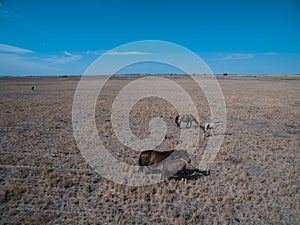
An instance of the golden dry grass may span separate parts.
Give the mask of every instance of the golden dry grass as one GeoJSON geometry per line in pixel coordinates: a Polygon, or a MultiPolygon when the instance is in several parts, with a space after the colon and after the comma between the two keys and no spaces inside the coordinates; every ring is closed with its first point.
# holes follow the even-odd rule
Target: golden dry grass
{"type": "MultiPolygon", "coordinates": [[[[300,206],[300,151],[300,122],[299,118],[300,106],[300,79],[296,77],[244,77],[220,76],[219,81],[225,97],[227,108],[227,129],[224,141],[220,151],[211,168],[211,175],[188,180],[187,184],[173,179],[155,185],[140,187],[132,187],[116,184],[102,177],[92,170],[82,157],[76,145],[72,130],[72,101],[79,78],[1,78],[0,83],[0,172],[0,206],[1,212],[0,223],[50,224],[81,224],[85,223],[96,224],[243,224],[299,224],[300,206]],[[31,86],[35,86],[35,92],[31,91],[31,86]]],[[[142,139],[148,135],[148,123],[153,116],[162,116],[169,128],[165,142],[158,148],[165,151],[177,145],[179,132],[174,123],[175,109],[165,101],[153,97],[141,101],[133,107],[130,117],[133,133],[142,139]]],[[[116,91],[131,80],[125,79],[113,79],[109,88],[104,89],[97,103],[96,118],[98,131],[108,149],[118,158],[131,164],[137,165],[138,153],[122,146],[114,135],[110,121],[109,109],[116,91]]],[[[178,77],[173,79],[185,88],[190,89],[200,115],[201,122],[209,118],[209,109],[204,97],[190,80],[178,77]]],[[[199,140],[199,153],[192,156],[192,167],[197,166],[201,158],[206,141],[199,140]]]]}

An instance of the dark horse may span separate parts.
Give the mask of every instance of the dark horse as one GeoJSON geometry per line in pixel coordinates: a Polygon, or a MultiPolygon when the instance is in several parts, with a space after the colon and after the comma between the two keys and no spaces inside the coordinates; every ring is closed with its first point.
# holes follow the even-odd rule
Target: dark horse
{"type": "Polygon", "coordinates": [[[164,161],[162,165],[163,165],[162,171],[164,176],[165,174],[179,171],[181,175],[185,177],[185,173],[184,173],[186,166],[186,164],[191,162],[190,158],[187,152],[183,150],[174,150],[162,152],[151,150],[147,150],[142,152],[141,151],[138,162],[139,166],[148,166],[157,164],[163,161],[164,161]]]}

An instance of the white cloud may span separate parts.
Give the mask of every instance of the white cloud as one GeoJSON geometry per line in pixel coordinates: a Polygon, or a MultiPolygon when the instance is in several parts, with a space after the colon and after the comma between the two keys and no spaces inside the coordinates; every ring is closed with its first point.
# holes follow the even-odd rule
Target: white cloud
{"type": "Polygon", "coordinates": [[[32,53],[34,52],[30,50],[17,47],[4,44],[0,44],[0,52],[5,52],[14,53],[21,54],[28,53],[32,53]]]}
{"type": "Polygon", "coordinates": [[[279,53],[273,52],[266,52],[262,54],[266,55],[277,55],[279,53]]]}
{"type": "Polygon", "coordinates": [[[5,76],[26,75],[52,75],[57,73],[57,70],[53,67],[44,64],[38,60],[33,59],[23,55],[4,53],[0,53],[0,76],[5,76]]]}
{"type": "Polygon", "coordinates": [[[85,67],[84,60],[82,62],[82,54],[74,54],[68,51],[64,51],[60,54],[54,55],[47,55],[36,53],[30,50],[4,44],[0,44],[0,76],[13,75],[48,75],[71,74],[81,74],[84,67],[85,67]],[[80,60],[80,62],[76,62],[80,60]],[[32,54],[25,54],[30,53],[32,54]]]}
{"type": "Polygon", "coordinates": [[[84,54],[91,55],[101,55],[105,54],[110,55],[143,55],[152,54],[147,52],[133,51],[123,52],[115,51],[99,50],[89,50],[83,53],[86,53],[84,54]]]}
{"type": "Polygon", "coordinates": [[[20,15],[13,13],[15,12],[8,11],[3,8],[5,8],[2,2],[4,2],[0,0],[0,17],[20,17],[20,15]]]}
{"type": "Polygon", "coordinates": [[[90,55],[101,55],[105,53],[107,51],[103,50],[97,50],[93,51],[89,50],[85,52],[85,54],[90,55]]]}
{"type": "Polygon", "coordinates": [[[49,58],[45,59],[51,63],[58,64],[64,64],[80,60],[83,57],[80,55],[74,55],[70,53],[68,55],[68,52],[64,52],[65,55],[67,55],[67,57],[65,56],[53,56],[49,58]],[[70,54],[72,55],[69,55],[70,54]]]}
{"type": "Polygon", "coordinates": [[[152,53],[145,52],[133,51],[125,52],[111,51],[110,51],[106,54],[111,55],[143,55],[150,54],[152,53]]]}
{"type": "Polygon", "coordinates": [[[64,51],[64,54],[68,56],[73,56],[73,54],[67,51],[64,51]]]}
{"type": "Polygon", "coordinates": [[[236,53],[232,54],[229,54],[224,57],[225,60],[236,60],[247,59],[254,58],[255,56],[255,54],[247,54],[236,53]]]}
{"type": "MultiPolygon", "coordinates": [[[[17,14],[16,14],[13,12],[1,9],[0,8],[0,16],[10,18],[8,17],[12,18],[12,17],[16,18],[20,18],[21,16],[17,14]]],[[[1,8],[1,5],[0,7],[1,8]]]]}

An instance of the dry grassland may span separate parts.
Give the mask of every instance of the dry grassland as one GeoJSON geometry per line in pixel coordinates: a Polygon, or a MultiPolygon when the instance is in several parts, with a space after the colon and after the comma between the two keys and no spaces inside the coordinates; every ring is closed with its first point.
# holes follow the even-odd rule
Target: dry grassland
{"type": "MultiPolygon", "coordinates": [[[[79,78],[0,78],[0,224],[45,224],[193,224],[300,224],[300,99],[300,77],[248,77],[220,76],[219,81],[223,91],[227,108],[227,129],[222,146],[211,168],[211,174],[207,176],[190,177],[186,184],[176,179],[170,179],[158,184],[140,187],[133,187],[117,184],[102,177],[91,169],[80,153],[73,136],[72,125],[72,102],[79,78]],[[31,91],[33,85],[35,90],[31,91]]],[[[177,114],[175,108],[164,100],[152,97],[142,100],[133,107],[130,115],[132,132],[141,139],[148,136],[148,122],[155,116],[161,116],[168,126],[168,132],[163,143],[159,146],[158,150],[168,150],[177,146],[180,130],[175,126],[174,118],[177,114]]],[[[96,118],[98,132],[106,147],[113,155],[130,164],[137,165],[138,153],[123,146],[114,134],[110,120],[110,108],[117,91],[131,79],[111,79],[110,84],[106,86],[97,101],[96,118]]],[[[173,76],[173,80],[188,90],[197,106],[201,123],[209,121],[210,111],[206,100],[195,84],[188,79],[173,76]]],[[[197,167],[203,153],[206,141],[200,138],[197,151],[192,156],[192,163],[187,168],[197,167]]],[[[192,128],[197,132],[197,127],[192,128]]]]}

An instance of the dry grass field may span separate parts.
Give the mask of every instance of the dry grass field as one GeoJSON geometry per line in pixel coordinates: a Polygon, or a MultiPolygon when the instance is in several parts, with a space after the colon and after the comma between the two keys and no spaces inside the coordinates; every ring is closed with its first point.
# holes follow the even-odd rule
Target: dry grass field
{"type": "MultiPolygon", "coordinates": [[[[135,187],[118,184],[104,178],[95,172],[83,158],[77,146],[72,129],[72,103],[79,77],[54,77],[0,78],[0,224],[183,224],[300,224],[300,76],[219,76],[218,80],[225,96],[227,115],[227,128],[221,149],[212,165],[210,176],[190,176],[185,184],[177,179],[169,179],[161,183],[147,186],[135,187]],[[33,85],[35,90],[30,90],[33,85]]],[[[168,132],[164,141],[157,149],[162,151],[172,149],[178,142],[180,129],[175,126],[174,119],[177,113],[173,106],[165,101],[157,98],[148,98],[139,102],[133,107],[130,115],[132,132],[141,139],[148,135],[148,123],[153,116],[161,116],[168,126],[168,132]]],[[[104,143],[114,156],[127,163],[137,165],[138,153],[125,147],[119,142],[114,134],[110,120],[110,109],[117,91],[132,80],[127,77],[120,77],[111,80],[98,98],[96,110],[96,120],[98,132],[104,143]]],[[[190,92],[199,112],[201,124],[210,119],[210,112],[206,99],[191,80],[183,77],[172,76],[171,78],[190,92]]],[[[189,168],[197,167],[203,153],[207,140],[201,138],[189,168]]],[[[198,127],[191,127],[196,131],[198,127]]]]}

